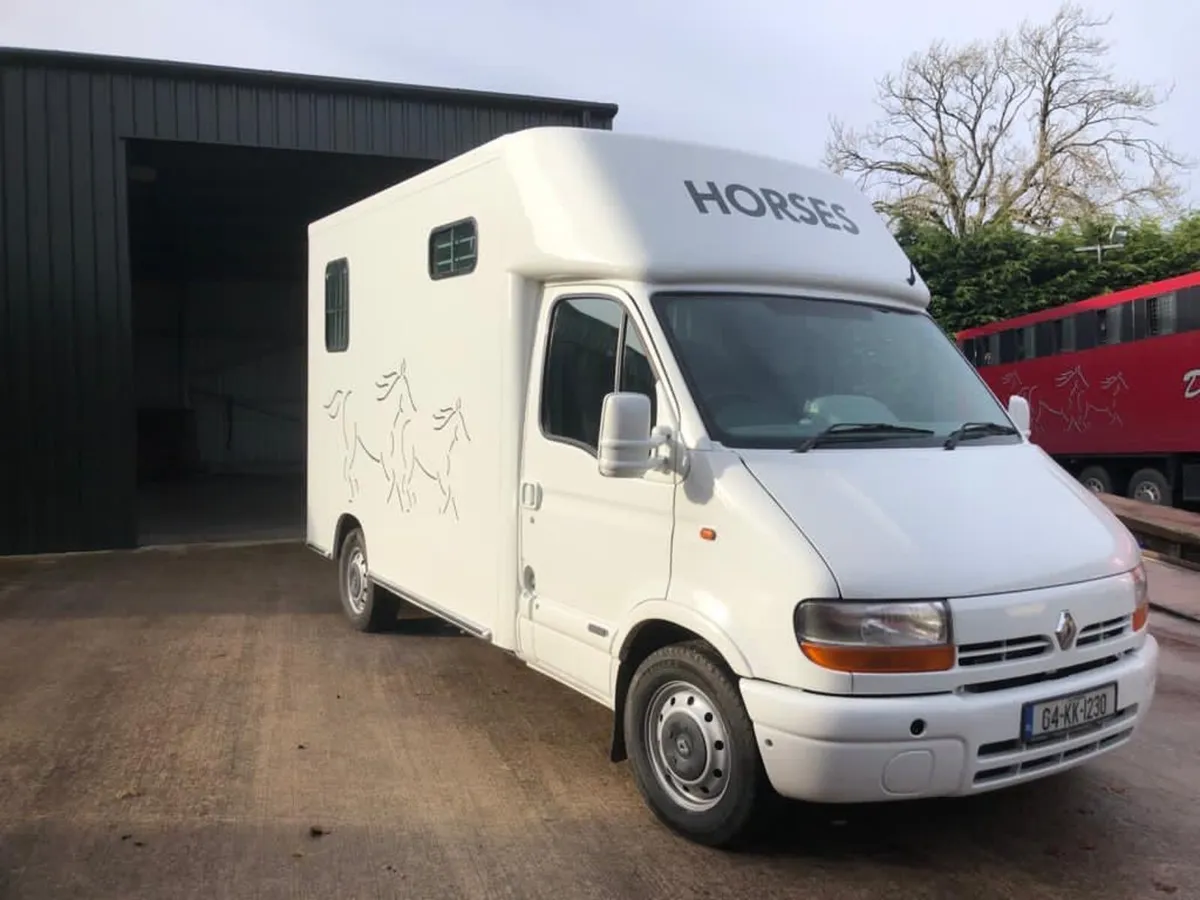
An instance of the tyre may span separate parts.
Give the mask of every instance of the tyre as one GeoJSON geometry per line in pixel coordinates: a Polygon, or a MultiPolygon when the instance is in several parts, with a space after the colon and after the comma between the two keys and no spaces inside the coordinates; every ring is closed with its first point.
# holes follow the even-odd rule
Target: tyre
{"type": "Polygon", "coordinates": [[[1172,506],[1172,492],[1171,487],[1165,476],[1155,468],[1145,468],[1138,471],[1131,477],[1127,492],[1128,498],[1155,505],[1172,506]]]}
{"type": "Polygon", "coordinates": [[[1092,492],[1113,493],[1113,480],[1104,466],[1088,466],[1078,474],[1078,481],[1092,492]]]}
{"type": "Polygon", "coordinates": [[[369,576],[367,549],[362,529],[357,527],[347,534],[340,548],[338,560],[339,593],[343,610],[350,622],[357,630],[365,632],[379,632],[395,626],[398,613],[398,606],[393,595],[373,584],[369,576]]]}
{"type": "Polygon", "coordinates": [[[697,843],[714,847],[733,848],[752,836],[766,800],[773,796],[760,758],[753,728],[733,677],[717,652],[701,641],[667,646],[650,655],[635,671],[628,690],[623,722],[626,744],[638,789],[657,818],[673,831],[697,843]]]}

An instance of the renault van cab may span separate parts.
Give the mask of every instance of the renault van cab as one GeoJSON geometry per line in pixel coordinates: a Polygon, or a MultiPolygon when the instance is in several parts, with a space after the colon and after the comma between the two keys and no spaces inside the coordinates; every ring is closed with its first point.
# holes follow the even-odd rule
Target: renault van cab
{"type": "Polygon", "coordinates": [[[929,290],[864,195],[827,172],[744,152],[597,130],[540,127],[498,139],[323,219],[310,226],[308,470],[308,543],[335,562],[342,608],[359,630],[390,627],[401,601],[418,605],[613,711],[612,760],[627,760],[647,804],[666,825],[700,843],[728,847],[750,834],[763,801],[772,796],[837,803],[971,795],[1045,777],[1088,762],[1129,742],[1155,694],[1158,646],[1147,630],[1148,588],[1137,542],[1104,505],[1029,441],[1029,406],[1018,396],[1001,403],[928,314],[929,290]]]}

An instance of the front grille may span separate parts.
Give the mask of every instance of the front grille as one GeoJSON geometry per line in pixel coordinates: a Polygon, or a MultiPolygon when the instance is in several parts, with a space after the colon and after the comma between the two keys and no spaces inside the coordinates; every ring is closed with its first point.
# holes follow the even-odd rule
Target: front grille
{"type": "Polygon", "coordinates": [[[982,666],[1035,657],[1049,653],[1052,644],[1048,637],[1036,635],[1013,639],[960,645],[958,649],[958,666],[982,666]]]}
{"type": "MultiPolygon", "coordinates": [[[[962,685],[962,690],[973,693],[983,693],[1019,687],[1042,682],[1056,680],[1107,666],[1117,662],[1123,653],[1019,676],[1005,675],[1005,669],[1011,670],[1009,664],[1051,655],[1054,648],[1054,639],[1051,635],[1037,634],[1001,640],[963,644],[958,646],[958,668],[972,680],[962,685]]],[[[1075,649],[1092,649],[1128,636],[1132,628],[1132,615],[1126,615],[1083,626],[1076,641],[1075,649]]]]}
{"type": "Polygon", "coordinates": [[[1081,630],[1076,642],[1076,646],[1081,648],[1097,645],[1118,639],[1124,636],[1131,630],[1132,622],[1132,615],[1126,615],[1087,626],[1081,630]]]}
{"type": "Polygon", "coordinates": [[[1058,680],[1091,671],[1097,670],[1119,662],[1121,657],[1113,655],[1061,668],[1012,677],[999,678],[963,685],[962,690],[969,693],[987,693],[1058,680]]]}

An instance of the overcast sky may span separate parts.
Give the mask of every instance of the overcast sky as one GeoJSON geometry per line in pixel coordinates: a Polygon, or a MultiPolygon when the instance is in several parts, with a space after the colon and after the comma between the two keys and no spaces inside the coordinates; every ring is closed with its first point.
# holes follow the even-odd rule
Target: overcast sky
{"type": "MultiPolygon", "coordinates": [[[[820,161],[831,113],[863,125],[873,117],[874,80],[938,37],[958,43],[1014,28],[1024,17],[1047,20],[1057,8],[1057,0],[1005,0],[1001,3],[940,0],[834,2],[829,0],[612,0],[590,6],[575,0],[333,0],[0,0],[0,45],[85,51],[426,84],[553,95],[620,103],[616,129],[677,135],[758,149],[807,163],[820,161]]],[[[1183,0],[1105,0],[1089,6],[1095,13],[1112,14],[1113,63],[1122,77],[1175,86],[1174,96],[1159,114],[1161,136],[1187,155],[1200,157],[1200,57],[1194,45],[1200,30],[1200,4],[1183,0]]],[[[1200,172],[1192,173],[1190,196],[1200,206],[1200,172]]]]}

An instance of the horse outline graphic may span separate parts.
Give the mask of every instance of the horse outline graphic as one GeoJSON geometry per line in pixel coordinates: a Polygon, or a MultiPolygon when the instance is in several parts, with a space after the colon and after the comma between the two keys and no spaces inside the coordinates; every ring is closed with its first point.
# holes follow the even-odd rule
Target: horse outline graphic
{"type": "Polygon", "coordinates": [[[472,441],[462,410],[461,398],[456,398],[453,404],[437,409],[429,418],[409,417],[400,428],[400,448],[404,466],[399,488],[402,508],[412,509],[418,504],[418,496],[411,486],[418,471],[436,484],[442,496],[439,514],[451,513],[458,520],[458,509],[451,477],[454,449],[460,440],[472,441]]]}
{"type": "Polygon", "coordinates": [[[341,426],[342,472],[350,504],[361,495],[358,465],[361,454],[381,469],[387,491],[385,502],[396,502],[404,513],[412,512],[419,503],[420,495],[414,488],[415,476],[419,473],[437,486],[440,495],[439,514],[459,515],[455,491],[450,478],[455,447],[462,441],[471,442],[460,397],[424,418],[415,402],[407,370],[407,360],[401,360],[399,366],[375,379],[375,402],[364,409],[358,404],[355,389],[337,388],[323,406],[327,417],[341,426]],[[380,411],[380,404],[395,404],[380,411]]]}
{"type": "Polygon", "coordinates": [[[1093,402],[1092,384],[1085,374],[1080,364],[1059,373],[1054,379],[1054,387],[1059,392],[1066,391],[1066,395],[1059,404],[1048,403],[1037,394],[1039,385],[1025,386],[1017,372],[1006,373],[1001,382],[1008,389],[1026,398],[1033,411],[1033,424],[1035,428],[1047,417],[1058,420],[1065,432],[1086,432],[1097,423],[1097,417],[1104,417],[1109,425],[1122,426],[1123,422],[1119,409],[1119,397],[1130,389],[1122,371],[1102,377],[1097,388],[1107,398],[1105,403],[1093,402]]]}

